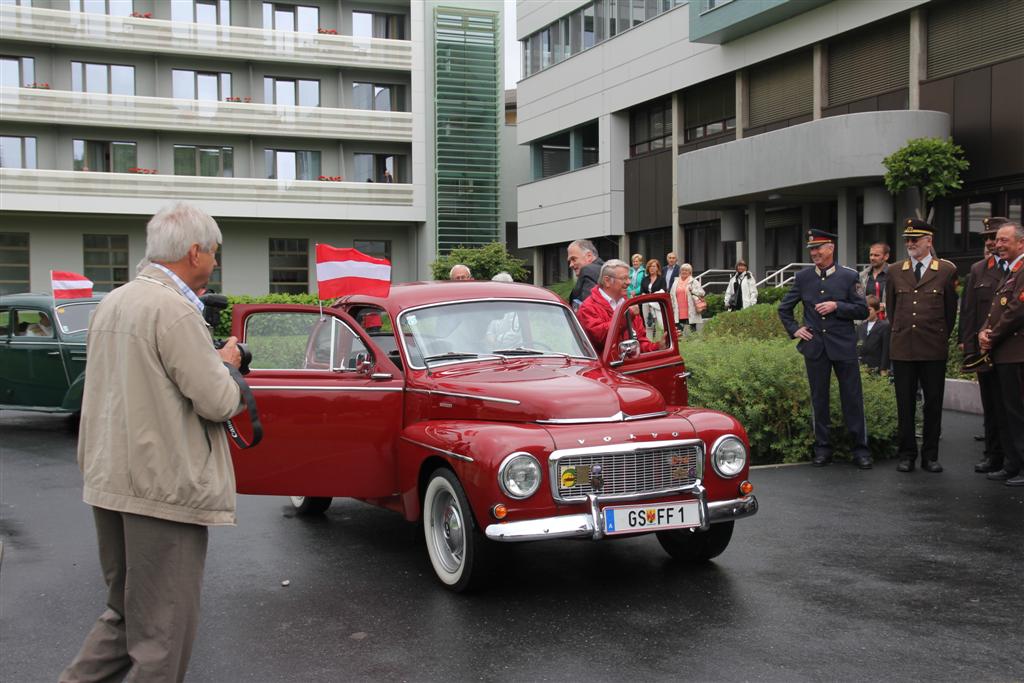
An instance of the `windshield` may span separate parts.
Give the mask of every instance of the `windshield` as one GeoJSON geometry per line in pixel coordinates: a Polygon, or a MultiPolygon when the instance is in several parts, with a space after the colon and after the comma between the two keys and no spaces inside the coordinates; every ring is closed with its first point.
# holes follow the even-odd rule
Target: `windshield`
{"type": "Polygon", "coordinates": [[[412,365],[421,368],[428,363],[467,360],[483,357],[564,355],[589,358],[593,356],[570,312],[563,306],[534,301],[512,300],[488,300],[426,307],[402,313],[399,320],[406,351],[412,365]]]}
{"type": "Polygon", "coordinates": [[[61,332],[66,335],[86,332],[92,313],[99,302],[88,302],[76,304],[59,305],[54,308],[61,332]]]}

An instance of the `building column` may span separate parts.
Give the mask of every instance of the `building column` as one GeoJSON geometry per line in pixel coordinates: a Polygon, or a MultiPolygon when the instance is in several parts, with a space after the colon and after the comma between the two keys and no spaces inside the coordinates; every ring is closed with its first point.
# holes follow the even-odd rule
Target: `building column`
{"type": "Polygon", "coordinates": [[[533,284],[539,286],[543,286],[544,275],[543,270],[544,262],[543,251],[543,247],[535,247],[532,249],[533,271],[533,284]]]}
{"type": "Polygon", "coordinates": [[[827,104],[827,60],[824,43],[815,43],[813,50],[813,118],[816,120],[822,118],[822,110],[827,104]]]}
{"type": "Polygon", "coordinates": [[[919,8],[911,11],[910,16],[910,31],[909,50],[910,54],[909,77],[909,110],[920,110],[920,82],[927,77],[927,32],[925,11],[919,8]]]}
{"type": "Polygon", "coordinates": [[[747,93],[747,72],[742,69],[735,72],[735,101],[736,139],[742,139],[744,135],[744,130],[749,124],[749,105],[747,93]]]}
{"type": "Polygon", "coordinates": [[[628,264],[629,258],[629,243],[624,228],[624,161],[629,158],[629,112],[620,112],[602,116],[599,120],[599,129],[603,127],[607,132],[601,142],[607,141],[607,145],[602,145],[598,155],[603,156],[607,150],[607,157],[599,160],[608,163],[609,191],[609,205],[608,224],[600,234],[610,236],[621,236],[619,244],[619,254],[628,264]]]}
{"type": "MultiPolygon", "coordinates": [[[[756,202],[747,205],[747,238],[743,243],[748,269],[754,276],[755,280],[759,280],[766,275],[765,270],[767,263],[765,232],[765,214],[763,204],[756,202]]],[[[738,254],[740,249],[738,244],[738,254]]]]}
{"type": "Polygon", "coordinates": [[[679,218],[678,166],[679,152],[679,146],[682,140],[681,132],[685,129],[685,124],[680,91],[675,91],[672,98],[672,120],[673,124],[671,141],[673,162],[671,166],[672,171],[671,192],[671,208],[672,212],[671,225],[671,249],[679,258],[683,253],[685,242],[682,228],[679,218]]]}
{"type": "Polygon", "coordinates": [[[857,195],[855,189],[847,187],[840,190],[837,195],[838,211],[838,225],[837,230],[838,242],[836,252],[836,260],[839,264],[854,268],[857,262],[856,244],[857,236],[857,222],[856,207],[857,195]]]}

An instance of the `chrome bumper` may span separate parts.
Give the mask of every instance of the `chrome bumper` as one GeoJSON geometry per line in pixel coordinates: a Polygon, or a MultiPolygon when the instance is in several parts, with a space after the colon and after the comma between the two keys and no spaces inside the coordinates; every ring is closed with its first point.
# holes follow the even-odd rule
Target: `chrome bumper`
{"type": "MultiPolygon", "coordinates": [[[[497,523],[486,526],[485,533],[487,538],[494,541],[507,542],[520,542],[562,538],[576,538],[598,540],[605,536],[603,518],[600,512],[600,500],[596,497],[592,497],[590,502],[591,512],[513,522],[497,523]]],[[[700,528],[706,530],[711,524],[725,522],[750,516],[758,511],[757,497],[751,496],[731,500],[708,503],[701,497],[700,517],[702,521],[700,528]]]]}

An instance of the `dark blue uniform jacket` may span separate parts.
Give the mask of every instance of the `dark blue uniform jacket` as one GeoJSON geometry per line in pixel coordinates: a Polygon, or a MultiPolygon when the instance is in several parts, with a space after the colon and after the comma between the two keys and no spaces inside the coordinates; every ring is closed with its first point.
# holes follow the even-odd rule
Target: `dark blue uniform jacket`
{"type": "Polygon", "coordinates": [[[778,315],[791,338],[801,326],[795,319],[793,313],[797,302],[803,302],[803,325],[812,331],[814,337],[809,341],[800,341],[796,347],[806,358],[815,359],[824,354],[831,360],[857,360],[857,335],[853,321],[866,318],[868,314],[865,298],[860,290],[858,273],[850,268],[834,265],[822,273],[815,267],[806,268],[795,275],[793,284],[780,303],[778,315]],[[838,306],[835,312],[823,316],[814,310],[816,304],[834,300],[838,306]]]}

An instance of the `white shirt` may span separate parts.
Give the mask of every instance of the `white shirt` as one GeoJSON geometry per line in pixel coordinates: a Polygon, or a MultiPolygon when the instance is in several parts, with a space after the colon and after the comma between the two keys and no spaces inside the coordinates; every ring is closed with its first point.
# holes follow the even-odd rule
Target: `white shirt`
{"type": "Polygon", "coordinates": [[[623,299],[612,299],[602,288],[598,287],[598,290],[600,293],[610,305],[613,311],[622,303],[623,299]]]}
{"type": "Polygon", "coordinates": [[[876,324],[877,320],[875,321],[871,321],[867,322],[867,332],[869,335],[874,325],[876,324]]]}
{"type": "Polygon", "coordinates": [[[912,270],[916,271],[917,267],[917,263],[921,263],[923,267],[922,268],[922,273],[927,270],[932,260],[932,256],[928,254],[919,261],[911,258],[912,266],[912,270]]]}
{"type": "Polygon", "coordinates": [[[1011,262],[1010,262],[1008,267],[1011,272],[1016,264],[1021,261],[1024,257],[1024,253],[1023,253],[1017,257],[1011,262]]]}

